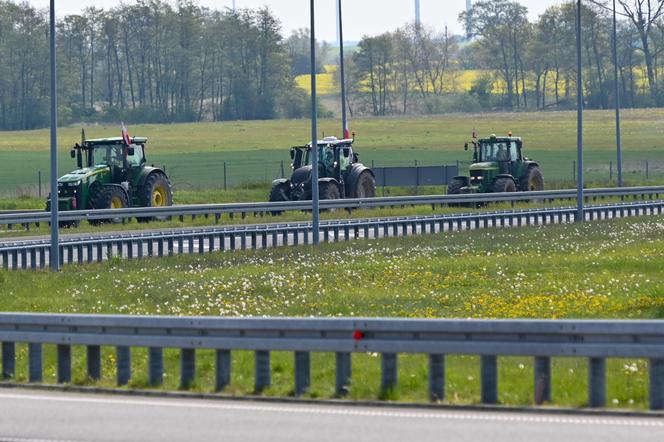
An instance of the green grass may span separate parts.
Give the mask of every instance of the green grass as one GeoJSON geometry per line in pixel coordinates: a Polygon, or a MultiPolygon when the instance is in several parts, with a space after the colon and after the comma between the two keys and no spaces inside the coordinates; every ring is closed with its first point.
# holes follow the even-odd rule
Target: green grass
{"type": "MultiPolygon", "coordinates": [[[[60,275],[46,272],[0,272],[0,301],[5,311],[246,316],[352,316],[427,318],[664,318],[664,273],[664,217],[650,217],[567,226],[464,232],[435,236],[327,245],[317,248],[303,247],[136,261],[113,260],[105,264],[66,267],[60,275]]],[[[647,362],[633,359],[608,362],[608,400],[610,406],[643,408],[647,406],[647,362]]],[[[586,362],[580,359],[555,359],[553,369],[554,402],[558,405],[579,406],[586,403],[586,362]]],[[[532,404],[532,364],[528,358],[500,358],[500,401],[506,404],[532,404]]],[[[476,403],[479,399],[479,366],[475,357],[448,357],[448,401],[452,403],[476,403]]],[[[389,398],[406,401],[426,401],[426,362],[422,355],[400,357],[399,386],[389,398]]],[[[381,397],[378,384],[381,357],[374,354],[355,354],[350,398],[373,399],[381,397]]],[[[334,366],[331,355],[314,355],[310,397],[333,397],[334,366]]],[[[292,354],[278,353],[273,356],[273,386],[264,394],[281,396],[292,394],[292,354]]],[[[235,352],[230,394],[252,393],[253,364],[250,352],[235,352]]],[[[198,355],[199,376],[194,391],[210,391],[213,387],[213,353],[201,350],[198,355]]],[[[178,352],[174,350],[166,352],[166,389],[178,389],[178,352]]],[[[139,387],[146,385],[145,350],[136,350],[134,361],[135,376],[130,386],[139,387]]],[[[105,349],[103,386],[114,384],[114,358],[111,349],[105,349]]],[[[74,352],[76,384],[85,384],[83,350],[74,352]]],[[[19,346],[19,380],[26,380],[26,347],[19,346]]],[[[54,381],[53,348],[46,352],[47,381],[54,381]]]]}
{"type": "MultiPolygon", "coordinates": [[[[416,159],[420,165],[453,164],[457,161],[470,161],[470,154],[461,148],[474,128],[483,136],[493,133],[502,134],[510,130],[524,138],[528,156],[540,161],[547,181],[571,180],[576,151],[576,120],[573,112],[495,113],[475,115],[461,114],[430,117],[357,119],[351,122],[352,129],[358,132],[356,147],[364,163],[378,166],[411,165],[416,159]]],[[[139,125],[129,128],[132,134],[149,136],[148,161],[157,165],[165,165],[177,189],[223,188],[223,164],[227,164],[227,185],[240,185],[253,182],[266,182],[281,175],[281,161],[288,175],[289,146],[304,144],[310,137],[309,121],[305,120],[266,121],[157,125],[139,125]]],[[[36,193],[39,170],[43,171],[42,182],[45,188],[48,177],[48,130],[21,132],[3,132],[0,144],[0,193],[15,195],[36,193]]],[[[664,133],[664,109],[625,110],[623,123],[624,159],[627,167],[626,180],[644,180],[645,174],[639,162],[647,160],[658,161],[651,169],[652,180],[664,180],[662,137],[664,133]]],[[[615,159],[614,129],[611,111],[587,111],[585,131],[587,172],[589,180],[608,180],[608,164],[615,159]]],[[[60,173],[71,169],[74,163],[68,156],[68,149],[80,139],[80,126],[59,129],[60,173]]],[[[119,135],[119,126],[92,125],[85,128],[88,138],[119,135]]],[[[340,123],[336,120],[320,120],[320,134],[338,134],[340,123]]]]}

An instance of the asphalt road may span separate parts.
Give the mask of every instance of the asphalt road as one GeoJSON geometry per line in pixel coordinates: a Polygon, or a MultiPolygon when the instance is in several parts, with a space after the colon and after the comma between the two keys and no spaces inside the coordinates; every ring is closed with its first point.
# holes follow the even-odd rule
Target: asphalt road
{"type": "Polygon", "coordinates": [[[0,392],[0,441],[13,442],[113,441],[269,441],[273,442],[328,441],[376,442],[393,441],[490,441],[501,442],[530,441],[631,441],[664,441],[664,418],[594,417],[568,415],[458,411],[291,404],[111,396],[9,390],[0,392]]]}

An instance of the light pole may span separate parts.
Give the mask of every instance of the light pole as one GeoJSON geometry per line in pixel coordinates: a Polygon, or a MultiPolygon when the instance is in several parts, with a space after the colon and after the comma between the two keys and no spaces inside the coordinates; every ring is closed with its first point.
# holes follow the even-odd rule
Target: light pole
{"type": "Polygon", "coordinates": [[[622,157],[621,132],[621,119],[620,110],[621,106],[618,70],[617,41],[617,23],[616,0],[613,0],[613,50],[615,93],[616,132],[617,160],[617,184],[619,188],[623,186],[622,168],[623,164],[622,157]]]}
{"type": "Polygon", "coordinates": [[[581,0],[577,0],[576,22],[577,64],[577,155],[577,163],[578,167],[577,176],[578,181],[577,186],[578,190],[577,201],[577,209],[576,222],[580,223],[584,222],[584,202],[583,147],[583,92],[582,57],[582,51],[581,40],[582,34],[581,30],[582,18],[581,12],[582,12],[581,0]]]}
{"type": "Polygon", "coordinates": [[[51,196],[50,201],[51,223],[51,233],[50,266],[51,270],[56,272],[60,270],[59,235],[59,220],[58,213],[59,205],[58,184],[57,180],[58,176],[57,145],[57,99],[56,54],[56,34],[54,0],[50,0],[50,92],[51,96],[50,103],[51,122],[50,133],[50,154],[51,158],[50,171],[50,178],[51,196]]]}
{"type": "Polygon", "coordinates": [[[314,245],[318,245],[320,241],[319,234],[319,191],[318,154],[317,131],[317,105],[316,82],[316,51],[315,28],[315,9],[314,0],[310,0],[310,18],[311,22],[310,26],[311,76],[311,143],[312,173],[311,177],[312,185],[312,219],[313,241],[314,245]]]}
{"type": "Polygon", "coordinates": [[[338,0],[338,27],[340,50],[340,65],[341,87],[342,124],[342,137],[347,140],[350,136],[347,120],[346,91],[345,82],[345,67],[344,52],[343,29],[342,0],[338,0]]]}

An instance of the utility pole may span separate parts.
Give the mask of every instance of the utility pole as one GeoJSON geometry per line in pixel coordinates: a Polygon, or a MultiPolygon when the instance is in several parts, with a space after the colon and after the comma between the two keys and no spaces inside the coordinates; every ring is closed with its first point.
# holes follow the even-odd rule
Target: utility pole
{"type": "Polygon", "coordinates": [[[318,168],[317,119],[316,69],[316,50],[315,27],[315,0],[310,0],[310,8],[311,22],[310,27],[311,75],[311,142],[312,174],[312,221],[313,239],[314,245],[318,245],[320,241],[319,234],[320,234],[319,219],[320,210],[319,205],[319,185],[318,181],[319,177],[318,168]]]}
{"type": "Polygon", "coordinates": [[[51,229],[50,266],[52,271],[56,272],[60,270],[59,235],[59,218],[58,213],[59,205],[58,182],[57,139],[57,99],[56,44],[55,7],[55,0],[50,0],[50,9],[49,13],[50,23],[50,108],[51,117],[50,138],[50,175],[51,199],[50,197],[51,229]]]}
{"type": "Polygon", "coordinates": [[[342,137],[347,140],[350,136],[347,119],[346,91],[345,82],[345,67],[344,52],[343,29],[342,4],[342,0],[337,0],[338,26],[338,36],[340,47],[340,65],[341,87],[342,124],[342,137]]]}
{"type": "Polygon", "coordinates": [[[584,178],[583,155],[583,110],[584,104],[583,99],[582,48],[581,42],[582,34],[581,28],[582,22],[582,11],[581,0],[577,0],[576,27],[577,59],[577,139],[577,185],[578,189],[577,202],[577,212],[576,221],[580,223],[584,222],[585,218],[584,211],[584,178]]]}
{"type": "Polygon", "coordinates": [[[415,0],[415,22],[418,27],[421,25],[420,5],[420,0],[415,0]]]}
{"type": "Polygon", "coordinates": [[[617,23],[616,0],[613,0],[613,50],[614,72],[615,90],[614,88],[615,100],[616,126],[617,167],[617,183],[618,187],[623,187],[622,165],[623,167],[622,154],[621,129],[621,106],[619,82],[618,71],[617,40],[617,23]]]}

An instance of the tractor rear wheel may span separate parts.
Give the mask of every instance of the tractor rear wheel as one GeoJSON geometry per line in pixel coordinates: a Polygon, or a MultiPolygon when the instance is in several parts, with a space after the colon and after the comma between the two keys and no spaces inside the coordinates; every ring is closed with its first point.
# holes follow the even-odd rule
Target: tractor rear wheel
{"type": "Polygon", "coordinates": [[[516,192],[516,186],[513,179],[509,178],[499,178],[495,180],[493,187],[493,193],[511,193],[516,192]]]}
{"type": "MultiPolygon", "coordinates": [[[[143,186],[139,189],[138,194],[139,202],[141,207],[163,207],[172,206],[172,192],[170,183],[165,175],[161,173],[152,173],[147,179],[143,186]]],[[[138,222],[147,222],[154,219],[163,220],[168,217],[142,217],[137,219],[138,222]]]]}
{"type": "MultiPolygon", "coordinates": [[[[280,202],[291,201],[288,195],[290,190],[290,185],[286,183],[281,183],[272,187],[269,197],[269,202],[280,202]]],[[[281,215],[284,211],[273,211],[270,213],[274,216],[281,215]]]]}
{"type": "MultiPolygon", "coordinates": [[[[120,188],[116,186],[103,186],[98,188],[91,197],[90,203],[93,209],[118,209],[127,208],[129,204],[126,193],[120,188]]],[[[121,223],[123,218],[111,218],[113,219],[101,220],[90,220],[90,224],[95,225],[99,225],[107,222],[116,223],[121,223]]]]}
{"type": "Polygon", "coordinates": [[[544,181],[542,173],[538,166],[530,166],[527,170],[523,178],[520,183],[519,191],[544,191],[544,181]]]}
{"type": "Polygon", "coordinates": [[[363,171],[360,175],[356,183],[353,196],[355,198],[361,199],[366,198],[374,198],[376,195],[376,188],[375,179],[373,175],[368,171],[363,171]]]}

